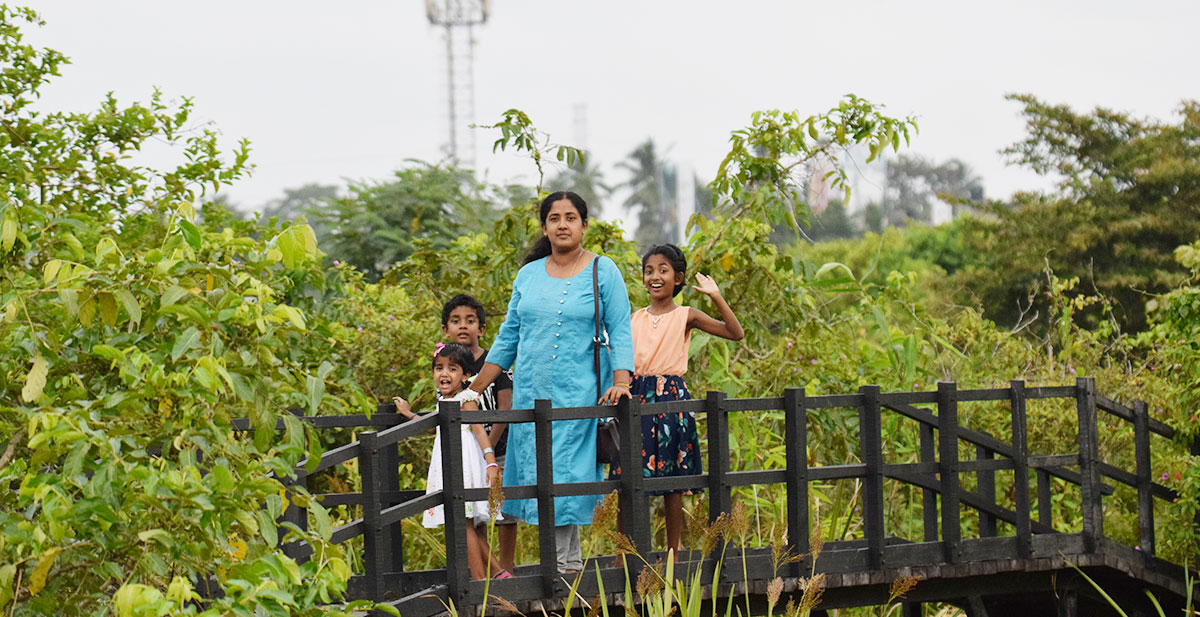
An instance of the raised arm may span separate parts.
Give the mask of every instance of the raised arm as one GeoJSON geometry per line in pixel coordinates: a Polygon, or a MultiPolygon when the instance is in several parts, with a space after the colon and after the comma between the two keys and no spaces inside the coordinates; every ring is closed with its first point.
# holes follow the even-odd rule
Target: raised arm
{"type": "Polygon", "coordinates": [[[701,273],[696,273],[696,279],[698,284],[692,287],[698,291],[708,295],[721,313],[721,320],[716,319],[695,308],[690,308],[689,313],[687,327],[698,329],[707,333],[734,341],[741,340],[744,336],[743,330],[735,315],[721,294],[719,288],[713,279],[701,273]]]}

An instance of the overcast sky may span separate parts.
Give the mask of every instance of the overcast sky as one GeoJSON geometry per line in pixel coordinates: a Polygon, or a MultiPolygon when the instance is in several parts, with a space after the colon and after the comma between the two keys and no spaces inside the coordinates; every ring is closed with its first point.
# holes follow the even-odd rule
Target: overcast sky
{"type": "MultiPolygon", "coordinates": [[[[998,151],[1024,135],[1017,105],[1004,100],[1005,93],[1024,92],[1081,109],[1103,106],[1171,120],[1181,99],[1200,98],[1200,2],[893,1],[865,2],[608,0],[603,2],[493,0],[489,22],[476,31],[476,122],[491,123],[508,107],[521,108],[558,141],[586,146],[615,183],[624,177],[613,165],[647,137],[653,137],[669,158],[710,179],[724,154],[729,133],[746,125],[753,110],[779,108],[810,114],[831,108],[847,92],[887,105],[890,114],[919,116],[920,132],[909,151],[938,159],[961,157],[982,176],[990,198],[1046,185],[1030,172],[1007,166],[998,151]],[[580,132],[575,109],[586,104],[586,130],[580,132]]],[[[227,191],[233,202],[250,209],[304,183],[384,178],[408,159],[439,160],[447,131],[442,31],[429,25],[421,0],[361,1],[259,0],[40,0],[32,3],[48,23],[30,39],[68,54],[73,62],[43,97],[46,107],[93,111],[107,90],[126,101],[147,99],[155,86],[171,97],[194,96],[198,122],[212,122],[231,146],[242,136],[252,141],[255,175],[227,191]]],[[[477,163],[493,180],[532,179],[533,168],[513,154],[490,154],[491,133],[480,134],[477,163]]]]}

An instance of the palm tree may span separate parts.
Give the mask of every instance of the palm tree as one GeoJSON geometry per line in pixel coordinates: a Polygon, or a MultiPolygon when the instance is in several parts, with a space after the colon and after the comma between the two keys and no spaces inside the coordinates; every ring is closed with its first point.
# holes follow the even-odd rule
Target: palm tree
{"type": "Polygon", "coordinates": [[[629,188],[631,193],[624,203],[626,207],[637,211],[638,223],[635,240],[644,249],[667,242],[677,242],[680,236],[677,210],[676,169],[658,158],[653,140],[649,138],[637,147],[618,166],[630,173],[630,178],[621,185],[629,188]]]}

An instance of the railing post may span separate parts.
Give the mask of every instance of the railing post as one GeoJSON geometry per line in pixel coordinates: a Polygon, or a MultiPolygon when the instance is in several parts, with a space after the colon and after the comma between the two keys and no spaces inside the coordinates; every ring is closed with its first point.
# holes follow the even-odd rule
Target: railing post
{"type": "Polygon", "coordinates": [[[443,505],[447,577],[447,594],[449,599],[455,602],[460,611],[465,610],[470,577],[466,534],[475,532],[467,527],[465,509],[462,448],[463,444],[461,429],[462,421],[460,406],[457,401],[440,401],[438,405],[440,446],[441,452],[443,505]]]}
{"type": "MultiPolygon", "coordinates": [[[[922,488],[923,542],[936,542],[938,538],[938,491],[926,488],[922,488]]],[[[919,429],[920,443],[920,463],[933,463],[937,461],[937,454],[934,427],[928,424],[920,423],[919,429]]]]}
{"type": "Polygon", "coordinates": [[[863,494],[864,538],[867,542],[868,568],[873,569],[881,569],[884,538],[884,508],[882,462],[881,411],[879,403],[880,388],[876,385],[861,386],[859,392],[863,400],[859,415],[859,436],[860,458],[866,467],[863,494]]]}
{"type": "MultiPolygon", "coordinates": [[[[988,504],[996,505],[995,486],[995,470],[981,470],[976,473],[978,493],[988,504]]],[[[979,511],[979,529],[980,537],[995,537],[997,532],[996,518],[990,513],[979,511]]],[[[976,460],[991,460],[995,459],[995,454],[991,449],[980,445],[976,445],[976,460]]],[[[986,435],[991,435],[986,431],[982,432],[986,435]]]]}
{"type": "MultiPolygon", "coordinates": [[[[379,454],[382,462],[382,472],[380,478],[380,487],[383,494],[395,493],[399,491],[399,460],[398,443],[382,447],[379,454]]],[[[403,548],[402,521],[398,521],[384,529],[384,542],[389,554],[388,566],[390,572],[398,572],[403,571],[403,548]]],[[[380,499],[385,508],[395,505],[394,501],[380,499]]]]}
{"type": "Polygon", "coordinates": [[[707,392],[705,409],[708,423],[709,513],[710,523],[715,522],[720,514],[730,512],[732,507],[731,489],[725,478],[730,466],[729,449],[728,417],[722,406],[726,396],[724,392],[707,392]]]}
{"type": "MultiPolygon", "coordinates": [[[[306,487],[307,481],[307,473],[302,469],[296,471],[294,478],[285,478],[283,482],[286,490],[286,509],[279,518],[279,522],[291,522],[303,530],[308,530],[307,510],[296,503],[296,487],[306,487]]],[[[301,542],[291,542],[283,544],[284,554],[294,559],[300,564],[306,563],[310,551],[302,550],[305,544],[301,542]]],[[[279,536],[282,540],[283,533],[279,536]]]]}
{"type": "Polygon", "coordinates": [[[1021,558],[1029,558],[1032,554],[1032,531],[1030,505],[1028,459],[1028,436],[1025,391],[1023,381],[1015,380],[1010,383],[1014,477],[1014,497],[1016,538],[1018,554],[1021,558]]]}
{"type": "Polygon", "coordinates": [[[552,402],[548,399],[537,399],[534,403],[534,426],[535,448],[538,453],[536,476],[536,484],[540,569],[542,577],[543,591],[544,597],[551,598],[555,596],[555,589],[558,576],[554,494],[554,488],[552,416],[552,402]]]}
{"type": "Polygon", "coordinates": [[[644,479],[641,443],[642,433],[641,402],[632,398],[623,398],[617,404],[618,429],[622,446],[619,450],[621,473],[621,501],[623,505],[623,520],[626,532],[640,555],[649,555],[651,548],[651,526],[648,500],[644,488],[644,479]]]}
{"type": "Polygon", "coordinates": [[[369,598],[377,601],[383,599],[383,585],[382,576],[386,566],[386,550],[381,541],[383,532],[380,522],[380,514],[382,509],[379,491],[380,461],[375,431],[365,431],[359,434],[360,450],[358,462],[362,488],[363,532],[364,539],[363,554],[365,587],[369,598]]]}
{"type": "Polygon", "coordinates": [[[1085,552],[1095,552],[1098,538],[1103,536],[1103,522],[1101,498],[1097,465],[1098,458],[1097,438],[1098,434],[1094,378],[1077,378],[1076,392],[1078,427],[1079,462],[1081,479],[1081,491],[1083,534],[1085,552]]]}
{"type": "Polygon", "coordinates": [[[958,550],[961,538],[958,438],[957,389],[955,383],[949,382],[938,382],[937,400],[939,429],[939,466],[941,497],[941,520],[944,560],[948,563],[958,562],[958,550]]]}
{"type": "Polygon", "coordinates": [[[1135,401],[1133,405],[1134,419],[1134,431],[1138,512],[1139,536],[1139,546],[1143,554],[1152,557],[1156,555],[1156,543],[1154,521],[1149,421],[1147,405],[1144,401],[1135,401]]]}
{"type": "Polygon", "coordinates": [[[1051,481],[1049,473],[1043,469],[1036,469],[1037,486],[1038,518],[1039,523],[1053,528],[1052,511],[1051,488],[1051,481]]]}
{"type": "MultiPolygon", "coordinates": [[[[786,512],[790,547],[794,555],[805,555],[810,551],[808,506],[809,498],[808,475],[806,394],[804,388],[789,388],[784,391],[785,437],[787,479],[786,488],[787,494],[786,512]]],[[[801,563],[797,562],[792,565],[792,576],[802,576],[801,563]]]]}

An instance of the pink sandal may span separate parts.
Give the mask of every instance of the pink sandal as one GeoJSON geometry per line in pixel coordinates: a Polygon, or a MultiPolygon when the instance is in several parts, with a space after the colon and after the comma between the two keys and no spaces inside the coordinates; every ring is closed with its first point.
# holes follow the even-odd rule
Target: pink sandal
{"type": "Polygon", "coordinates": [[[498,579],[506,579],[514,577],[508,570],[502,571],[493,578],[498,579]]]}

